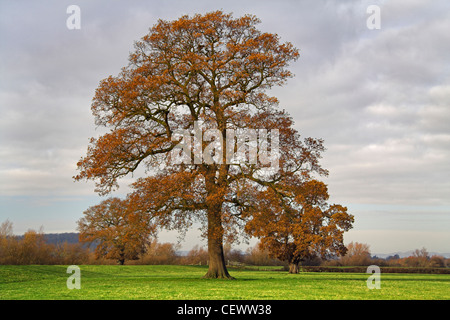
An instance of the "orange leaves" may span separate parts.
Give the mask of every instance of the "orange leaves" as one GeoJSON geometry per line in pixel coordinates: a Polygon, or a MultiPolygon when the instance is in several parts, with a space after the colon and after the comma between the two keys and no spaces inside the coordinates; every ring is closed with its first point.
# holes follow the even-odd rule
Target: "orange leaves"
{"type": "MultiPolygon", "coordinates": [[[[210,96],[197,90],[212,90],[221,100],[221,95],[229,88],[235,87],[235,91],[244,91],[249,94],[259,88],[269,87],[290,74],[283,69],[289,61],[297,58],[297,51],[291,44],[279,44],[278,36],[259,32],[254,26],[260,21],[251,15],[233,20],[232,15],[217,11],[203,15],[196,15],[192,17],[184,16],[177,20],[171,22],[161,21],[136,46],[137,51],[132,56],[132,61],[144,61],[140,56],[152,57],[153,64],[152,68],[156,68],[160,71],[152,74],[160,74],[167,70],[167,81],[173,83],[183,92],[197,92],[196,96],[210,96]]],[[[196,101],[205,104],[214,105],[214,100],[202,101],[196,101]]]]}
{"type": "Polygon", "coordinates": [[[133,184],[134,192],[129,195],[131,202],[141,210],[148,213],[160,227],[183,230],[207,208],[205,204],[206,192],[203,184],[198,174],[186,172],[173,172],[172,174],[160,175],[161,176],[142,178],[133,184]]]}
{"type": "Polygon", "coordinates": [[[330,217],[330,223],[332,223],[344,231],[347,231],[351,229],[354,221],[354,217],[353,216],[348,214],[347,211],[347,207],[344,207],[340,205],[334,205],[330,206],[330,207],[327,211],[327,213],[330,217]]]}
{"type": "Polygon", "coordinates": [[[140,211],[135,205],[128,200],[122,200],[118,198],[110,198],[103,201],[98,205],[91,207],[84,212],[84,217],[78,221],[78,229],[80,232],[80,241],[87,242],[96,242],[100,244],[96,247],[96,255],[119,260],[122,264],[125,259],[136,259],[139,254],[143,253],[147,245],[150,240],[150,236],[155,232],[155,226],[151,223],[150,216],[144,212],[140,211]]]}
{"type": "Polygon", "coordinates": [[[328,195],[326,185],[322,182],[315,180],[307,180],[303,182],[293,179],[281,189],[293,191],[287,195],[268,189],[264,194],[267,201],[258,201],[251,215],[251,219],[246,226],[246,232],[261,239],[261,243],[267,247],[274,257],[296,263],[301,260],[318,256],[323,257],[344,252],[343,237],[343,232],[350,229],[354,220],[352,215],[347,214],[347,208],[337,205],[329,206],[326,202],[328,195]]]}
{"type": "Polygon", "coordinates": [[[263,33],[256,29],[259,19],[250,15],[238,18],[218,10],[202,15],[185,16],[173,21],[159,20],[142,39],[135,44],[135,50],[130,54],[129,63],[116,77],[110,76],[100,82],[93,99],[92,110],[98,125],[112,128],[112,132],[92,141],[87,156],[78,162],[80,174],[74,178],[78,181],[83,178],[97,180],[97,190],[103,194],[108,193],[116,184],[116,179],[134,171],[142,162],[147,163],[146,158],[151,158],[152,164],[162,164],[166,159],[165,155],[175,146],[170,139],[175,130],[190,127],[197,119],[206,119],[215,126],[221,128],[230,128],[245,120],[240,127],[251,124],[249,120],[252,112],[273,109],[278,102],[276,98],[267,95],[263,92],[274,85],[281,85],[290,74],[286,69],[289,62],[296,59],[298,50],[288,43],[280,43],[277,34],[263,33]],[[156,160],[155,154],[163,155],[156,160]]]}
{"type": "Polygon", "coordinates": [[[315,180],[311,180],[304,183],[301,187],[300,191],[296,197],[296,201],[303,206],[320,206],[324,205],[329,196],[328,195],[327,186],[323,182],[315,180]]]}

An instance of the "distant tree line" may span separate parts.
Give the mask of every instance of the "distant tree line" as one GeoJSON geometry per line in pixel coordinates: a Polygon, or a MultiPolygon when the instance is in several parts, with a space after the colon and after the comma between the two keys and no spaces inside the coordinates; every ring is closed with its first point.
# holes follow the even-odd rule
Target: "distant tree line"
{"type": "Polygon", "coordinates": [[[80,243],[70,243],[66,241],[61,243],[54,244],[48,243],[41,227],[40,231],[29,230],[22,236],[14,236],[11,222],[7,220],[0,225],[0,264],[18,265],[39,264],[80,264],[87,263],[90,259],[90,251],[80,243]]]}
{"type": "MultiPolygon", "coordinates": [[[[96,244],[90,247],[78,241],[79,233],[53,234],[44,234],[43,230],[28,230],[23,236],[15,236],[13,232],[12,223],[7,220],[0,225],[0,264],[20,265],[35,264],[59,264],[63,265],[74,264],[115,264],[120,263],[119,259],[99,255],[95,252],[96,244]]],[[[326,260],[317,257],[302,262],[302,266],[330,267],[353,266],[366,266],[375,264],[381,267],[436,268],[450,268],[450,260],[438,255],[430,256],[425,248],[415,250],[411,256],[402,258],[396,255],[383,259],[371,256],[370,249],[367,244],[352,242],[347,245],[347,254],[338,258],[326,260]]],[[[159,265],[207,265],[209,257],[207,249],[197,245],[186,253],[181,254],[177,245],[172,243],[160,243],[155,239],[146,242],[145,247],[134,260],[127,260],[126,264],[159,265]]],[[[232,248],[230,244],[224,244],[224,254],[226,263],[230,266],[278,266],[288,269],[288,264],[273,257],[269,250],[258,244],[244,251],[232,248]]]]}
{"type": "Polygon", "coordinates": [[[385,259],[379,258],[375,256],[371,256],[369,246],[366,244],[356,242],[352,242],[347,245],[347,254],[344,256],[338,259],[321,262],[320,265],[327,266],[365,266],[374,265],[391,267],[426,268],[437,268],[450,267],[450,259],[446,259],[445,257],[437,255],[430,256],[428,252],[425,248],[417,249],[408,257],[400,258],[399,255],[390,256],[385,259]]]}

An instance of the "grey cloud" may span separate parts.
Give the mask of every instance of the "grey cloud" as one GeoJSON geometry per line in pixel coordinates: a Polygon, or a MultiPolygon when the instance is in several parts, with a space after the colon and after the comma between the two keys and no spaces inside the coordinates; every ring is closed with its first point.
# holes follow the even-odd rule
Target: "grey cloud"
{"type": "Polygon", "coordinates": [[[382,29],[373,31],[359,30],[344,38],[338,47],[329,46],[339,53],[324,55],[324,59],[309,68],[316,73],[298,79],[295,83],[297,90],[287,95],[289,110],[294,116],[300,131],[310,135],[324,138],[328,149],[322,161],[331,173],[327,181],[337,198],[356,203],[384,203],[448,204],[449,181],[446,172],[450,172],[450,166],[446,160],[450,157],[448,145],[449,133],[448,120],[450,116],[448,86],[450,65],[448,61],[449,27],[449,11],[436,10],[446,4],[433,2],[433,10],[427,9],[417,14],[426,6],[426,2],[416,2],[409,5],[398,6],[380,4],[382,12],[382,29]]]}

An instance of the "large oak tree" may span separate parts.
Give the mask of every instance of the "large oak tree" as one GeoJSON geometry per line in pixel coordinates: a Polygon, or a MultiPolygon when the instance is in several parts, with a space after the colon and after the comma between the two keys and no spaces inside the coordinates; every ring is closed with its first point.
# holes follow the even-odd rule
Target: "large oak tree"
{"type": "MultiPolygon", "coordinates": [[[[256,27],[260,20],[251,14],[236,19],[230,14],[217,11],[201,15],[185,16],[173,21],[160,20],[141,40],[136,42],[128,64],[117,76],[111,76],[101,81],[93,99],[92,110],[98,125],[110,128],[109,132],[97,138],[92,138],[85,157],[78,162],[79,173],[74,179],[91,179],[96,181],[97,191],[101,194],[108,194],[118,186],[118,179],[134,172],[139,166],[147,169],[146,176],[138,179],[133,185],[134,191],[129,197],[133,203],[151,214],[153,223],[161,227],[185,230],[195,222],[201,222],[208,240],[209,268],[205,278],[231,278],[224,263],[223,244],[225,237],[232,239],[238,236],[247,219],[249,206],[257,205],[258,194],[271,190],[279,193],[294,177],[300,182],[310,180],[313,174],[326,175],[327,171],[320,167],[319,160],[324,149],[322,140],[310,138],[302,140],[293,126],[293,121],[286,112],[277,109],[278,99],[268,95],[268,88],[283,85],[292,75],[287,66],[299,57],[299,51],[290,43],[281,43],[278,35],[259,31],[256,27]],[[235,147],[234,141],[227,141],[227,132],[245,129],[267,129],[268,141],[274,141],[276,131],[279,137],[278,170],[265,170],[268,164],[260,162],[227,162],[226,153],[210,153],[220,160],[212,162],[194,160],[194,147],[188,155],[189,163],[175,163],[172,156],[179,142],[178,130],[186,130],[194,135],[198,120],[202,122],[202,130],[213,129],[221,134],[222,150],[235,147]]],[[[206,143],[202,143],[202,151],[206,151],[206,143]]]]}

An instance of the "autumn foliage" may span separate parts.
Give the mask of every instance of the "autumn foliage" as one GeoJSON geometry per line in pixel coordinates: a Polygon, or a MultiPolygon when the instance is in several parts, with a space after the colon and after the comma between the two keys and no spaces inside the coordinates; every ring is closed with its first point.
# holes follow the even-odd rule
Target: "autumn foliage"
{"type": "Polygon", "coordinates": [[[34,230],[30,229],[21,237],[13,235],[13,224],[7,220],[0,224],[0,264],[12,265],[47,264],[82,264],[90,262],[90,252],[79,243],[63,243],[53,244],[47,243],[45,235],[42,230],[34,230]]]}
{"type": "Polygon", "coordinates": [[[118,198],[111,198],[103,201],[98,205],[91,207],[84,212],[84,216],[78,222],[79,238],[81,242],[96,243],[95,251],[98,257],[103,257],[116,260],[123,265],[126,260],[136,260],[146,251],[147,245],[151,240],[150,237],[154,230],[153,226],[148,215],[138,210],[133,210],[134,207],[126,200],[122,200],[118,198]]]}
{"type": "Polygon", "coordinates": [[[303,261],[313,259],[317,257],[322,258],[345,255],[346,251],[343,241],[343,233],[352,227],[353,217],[347,213],[347,208],[340,205],[331,205],[327,204],[328,194],[326,185],[322,182],[315,180],[302,181],[292,177],[276,189],[269,188],[264,192],[257,194],[262,198],[249,206],[248,213],[251,217],[246,226],[247,232],[261,239],[260,246],[267,248],[273,257],[289,263],[291,273],[298,273],[298,264],[303,261]]]}
{"type": "MultiPolygon", "coordinates": [[[[230,278],[225,265],[223,240],[232,241],[243,234],[244,227],[249,220],[255,226],[258,220],[272,218],[272,224],[285,229],[295,210],[298,221],[307,216],[325,235],[321,236],[313,232],[302,233],[308,227],[299,222],[290,236],[301,237],[304,245],[294,250],[300,252],[319,251],[323,253],[327,245],[332,246],[334,251],[340,251],[340,232],[349,228],[350,220],[344,218],[346,210],[339,206],[303,205],[302,192],[315,175],[326,175],[327,171],[320,166],[319,160],[324,149],[322,140],[310,138],[301,139],[286,111],[277,110],[278,100],[267,93],[270,88],[282,85],[293,75],[288,69],[289,63],[298,59],[300,53],[290,42],[281,43],[278,35],[260,31],[256,27],[260,20],[251,14],[236,19],[230,14],[217,11],[201,15],[185,16],[173,21],[160,20],[135,46],[128,63],[117,76],[111,76],[101,81],[93,100],[92,109],[96,124],[111,129],[108,133],[90,140],[86,156],[78,162],[79,173],[75,180],[88,179],[96,181],[96,189],[102,196],[118,188],[118,179],[134,172],[139,167],[146,169],[147,175],[136,180],[127,201],[136,210],[147,213],[151,223],[159,228],[186,230],[196,221],[203,225],[203,234],[208,240],[209,269],[205,278],[230,278]],[[203,122],[202,130],[215,129],[222,135],[222,150],[235,147],[235,141],[227,141],[226,130],[254,129],[279,130],[278,170],[266,172],[264,163],[227,163],[224,152],[222,161],[211,163],[193,161],[189,164],[175,164],[171,156],[180,139],[175,139],[177,130],[187,130],[192,133],[197,121],[203,122]],[[298,202],[289,209],[284,207],[286,201],[298,202]],[[308,243],[321,243],[312,249],[306,249],[308,243]],[[266,216],[254,208],[267,209],[266,216]],[[312,218],[319,213],[323,218],[312,218]]],[[[260,232],[253,231],[249,233],[265,238],[260,232]]],[[[203,143],[200,150],[205,151],[207,143],[203,143]]],[[[273,134],[267,138],[272,141],[273,134]]]]}

